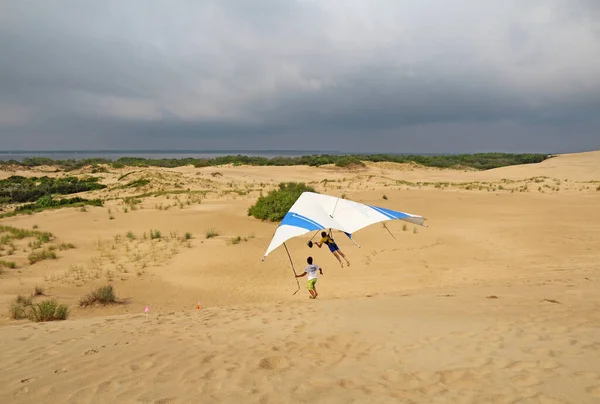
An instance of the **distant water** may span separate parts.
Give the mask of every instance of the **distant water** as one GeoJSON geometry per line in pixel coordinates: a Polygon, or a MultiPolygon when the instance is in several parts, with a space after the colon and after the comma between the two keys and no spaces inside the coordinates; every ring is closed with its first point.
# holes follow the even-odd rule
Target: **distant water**
{"type": "Polygon", "coordinates": [[[0,151],[0,161],[6,161],[11,160],[22,161],[27,158],[40,157],[56,160],[79,160],[93,158],[102,158],[112,160],[116,160],[122,157],[136,157],[150,159],[171,159],[194,158],[213,158],[221,156],[234,155],[254,156],[270,158],[279,157],[296,157],[308,155],[331,154],[343,154],[335,151],[311,151],[289,150],[255,150],[251,151],[241,150],[218,150],[196,151],[165,151],[155,150],[139,151],[117,150],[103,151],[100,150],[96,151],[0,151]]]}

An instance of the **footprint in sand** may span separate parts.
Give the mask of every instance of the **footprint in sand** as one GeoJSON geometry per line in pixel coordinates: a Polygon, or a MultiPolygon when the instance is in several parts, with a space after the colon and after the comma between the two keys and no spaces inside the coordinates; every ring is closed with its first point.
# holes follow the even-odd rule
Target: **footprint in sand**
{"type": "Polygon", "coordinates": [[[560,362],[552,360],[544,360],[539,363],[540,368],[546,370],[553,370],[558,368],[562,366],[562,364],[560,362]]]}
{"type": "Polygon", "coordinates": [[[586,389],[586,391],[594,397],[599,398],[600,398],[600,386],[591,386],[586,389]]]}
{"type": "Polygon", "coordinates": [[[517,375],[510,378],[511,382],[516,385],[518,386],[525,387],[529,387],[541,384],[542,383],[539,378],[536,377],[526,373],[521,373],[517,375]]]}
{"type": "Polygon", "coordinates": [[[258,365],[260,369],[271,370],[278,370],[288,368],[290,364],[287,358],[282,356],[271,356],[263,358],[258,365]]]}
{"type": "Polygon", "coordinates": [[[580,379],[587,380],[600,380],[600,373],[593,372],[587,371],[579,371],[574,373],[573,372],[573,376],[580,379]]]}
{"type": "Polygon", "coordinates": [[[174,403],[176,402],[176,398],[172,397],[168,397],[166,398],[162,398],[155,401],[154,400],[154,404],[167,404],[174,403]]]}
{"type": "Polygon", "coordinates": [[[537,367],[537,363],[533,362],[521,361],[517,361],[506,367],[514,371],[521,372],[521,371],[534,369],[537,367]]]}

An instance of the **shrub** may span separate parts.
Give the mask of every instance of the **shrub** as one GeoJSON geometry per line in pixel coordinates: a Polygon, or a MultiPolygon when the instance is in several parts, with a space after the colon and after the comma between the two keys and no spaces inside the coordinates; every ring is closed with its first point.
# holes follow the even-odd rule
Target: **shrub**
{"type": "Polygon", "coordinates": [[[92,177],[81,179],[74,177],[61,178],[37,177],[32,177],[28,178],[21,176],[12,176],[8,178],[0,181],[0,198],[8,199],[13,203],[18,203],[39,201],[39,206],[52,201],[51,195],[56,194],[60,194],[64,195],[106,188],[106,186],[98,182],[99,178],[92,177]]]}
{"type": "Polygon", "coordinates": [[[48,321],[65,320],[68,316],[68,308],[65,304],[60,304],[54,299],[50,299],[42,302],[31,305],[30,308],[29,317],[31,321],[39,322],[48,321]]]}
{"type": "Polygon", "coordinates": [[[25,305],[14,302],[10,304],[9,311],[9,315],[11,319],[15,319],[16,320],[27,318],[27,314],[26,307],[25,305]]]}
{"type": "Polygon", "coordinates": [[[345,156],[341,157],[335,162],[335,166],[340,167],[364,167],[366,166],[364,162],[359,159],[358,157],[350,155],[351,156],[345,156]]]}
{"type": "Polygon", "coordinates": [[[149,179],[136,179],[138,180],[134,180],[123,186],[123,188],[139,188],[147,185],[151,182],[150,181],[149,179]]]}
{"type": "Polygon", "coordinates": [[[281,221],[285,215],[303,192],[316,192],[313,188],[303,183],[288,182],[279,184],[279,189],[271,191],[268,195],[259,197],[255,204],[248,209],[248,216],[252,216],[258,219],[273,221],[281,221]]]}
{"type": "Polygon", "coordinates": [[[57,257],[55,252],[53,251],[47,250],[45,249],[39,252],[34,252],[30,253],[28,257],[30,264],[33,264],[40,261],[48,259],[56,259],[57,257]]]}
{"type": "Polygon", "coordinates": [[[209,229],[206,233],[206,237],[207,239],[215,237],[219,235],[218,231],[214,229],[209,229]]]}
{"type": "Polygon", "coordinates": [[[103,201],[99,199],[88,200],[84,198],[78,197],[59,199],[53,199],[51,196],[47,195],[41,197],[34,202],[25,204],[20,206],[15,209],[15,212],[25,213],[41,211],[47,209],[72,206],[80,206],[84,205],[103,206],[103,201]]]}
{"type": "Polygon", "coordinates": [[[244,242],[248,240],[246,237],[242,238],[241,236],[237,236],[237,237],[230,239],[229,243],[235,245],[240,243],[240,242],[244,241],[244,242]]]}
{"type": "Polygon", "coordinates": [[[12,269],[16,268],[16,263],[12,261],[8,261],[0,260],[0,269],[3,267],[11,268],[12,269]]]}
{"type": "Polygon", "coordinates": [[[104,305],[109,304],[116,303],[116,298],[112,284],[107,286],[103,286],[96,289],[81,298],[79,304],[83,307],[92,305],[96,303],[99,303],[104,305]]]}

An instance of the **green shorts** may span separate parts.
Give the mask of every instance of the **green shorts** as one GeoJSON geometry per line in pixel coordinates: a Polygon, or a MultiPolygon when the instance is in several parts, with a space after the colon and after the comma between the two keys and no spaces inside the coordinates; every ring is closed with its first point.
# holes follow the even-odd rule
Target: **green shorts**
{"type": "Polygon", "coordinates": [[[307,285],[307,289],[309,290],[313,290],[314,288],[315,283],[317,282],[317,278],[312,278],[314,279],[308,280],[307,285]]]}

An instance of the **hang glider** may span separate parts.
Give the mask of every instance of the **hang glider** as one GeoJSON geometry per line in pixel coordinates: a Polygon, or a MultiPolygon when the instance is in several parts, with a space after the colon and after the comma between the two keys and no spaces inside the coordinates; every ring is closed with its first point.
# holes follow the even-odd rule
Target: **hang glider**
{"type": "Polygon", "coordinates": [[[332,196],[310,192],[303,192],[281,221],[264,255],[263,260],[273,251],[290,238],[297,237],[312,231],[334,229],[344,232],[351,240],[353,233],[363,228],[376,223],[392,220],[401,220],[426,227],[425,218],[420,216],[356,202],[332,196]]]}

